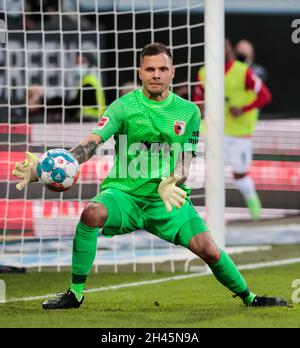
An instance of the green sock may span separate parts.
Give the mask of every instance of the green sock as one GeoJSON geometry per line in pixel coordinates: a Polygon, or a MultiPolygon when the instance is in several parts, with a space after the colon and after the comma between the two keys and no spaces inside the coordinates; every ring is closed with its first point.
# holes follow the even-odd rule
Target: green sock
{"type": "Polygon", "coordinates": [[[255,192],[255,195],[251,198],[246,201],[246,203],[250,212],[250,214],[253,220],[257,220],[260,218],[261,214],[261,203],[259,198],[257,194],[255,192]]]}
{"type": "Polygon", "coordinates": [[[86,278],[90,271],[92,267],[95,258],[97,246],[97,240],[98,236],[99,228],[90,227],[86,225],[79,221],[76,230],[75,236],[73,242],[72,265],[72,283],[70,289],[75,295],[78,300],[82,296],[86,278]]]}
{"type": "Polygon", "coordinates": [[[253,301],[256,295],[253,293],[251,291],[247,297],[243,299],[244,304],[247,305],[251,304],[253,301]]]}
{"type": "Polygon", "coordinates": [[[78,301],[80,302],[82,298],[83,294],[84,286],[85,288],[85,283],[78,284],[74,284],[72,281],[70,288],[70,289],[73,293],[78,301]]]}
{"type": "Polygon", "coordinates": [[[228,254],[220,248],[221,255],[219,260],[214,264],[208,265],[212,271],[217,280],[238,296],[242,298],[243,301],[247,301],[246,305],[250,303],[254,300],[255,294],[251,293],[248,288],[245,280],[228,254]]]}

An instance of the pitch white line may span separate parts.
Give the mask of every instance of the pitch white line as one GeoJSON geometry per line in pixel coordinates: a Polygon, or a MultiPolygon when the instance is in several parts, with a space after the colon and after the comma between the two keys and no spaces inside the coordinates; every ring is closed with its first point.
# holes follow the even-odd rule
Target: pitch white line
{"type": "Polygon", "coordinates": [[[249,264],[242,265],[238,266],[238,269],[242,270],[251,269],[257,269],[267,267],[272,267],[290,264],[300,263],[300,258],[289,258],[291,259],[286,259],[274,261],[265,262],[249,264]]]}
{"type": "MultiPolygon", "coordinates": [[[[176,280],[191,278],[196,277],[201,275],[203,274],[190,274],[188,275],[183,275],[165,278],[151,280],[131,283],[127,283],[116,285],[109,286],[105,287],[96,288],[85,290],[84,293],[100,292],[103,291],[115,290],[123,288],[133,287],[146,285],[160,283],[169,281],[176,280]]],[[[57,294],[47,294],[49,295],[38,296],[28,297],[16,298],[12,298],[7,300],[6,303],[10,302],[31,301],[39,300],[57,296],[55,295],[57,294]]]]}
{"type": "MultiPolygon", "coordinates": [[[[85,293],[101,292],[103,291],[116,290],[124,288],[134,287],[154,284],[191,278],[205,276],[210,275],[211,271],[210,270],[204,273],[196,273],[192,274],[175,276],[171,277],[164,278],[145,281],[131,283],[127,283],[116,285],[91,289],[85,291],[85,293]]],[[[300,258],[293,258],[289,259],[286,259],[274,261],[265,262],[249,264],[242,265],[238,266],[238,270],[255,269],[269,267],[273,267],[290,264],[300,263],[300,258]]],[[[31,301],[40,300],[56,296],[56,294],[47,294],[49,295],[27,297],[15,298],[7,299],[6,303],[27,301],[31,301]]]]}

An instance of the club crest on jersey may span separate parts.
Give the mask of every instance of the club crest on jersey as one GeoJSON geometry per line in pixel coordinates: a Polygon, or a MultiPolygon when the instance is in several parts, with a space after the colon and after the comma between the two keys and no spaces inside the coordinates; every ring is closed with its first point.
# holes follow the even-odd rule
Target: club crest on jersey
{"type": "Polygon", "coordinates": [[[107,123],[109,120],[109,118],[107,117],[102,117],[98,123],[97,126],[98,129],[102,129],[107,123]]]}
{"type": "Polygon", "coordinates": [[[179,136],[184,134],[185,132],[185,122],[183,121],[175,121],[174,126],[174,130],[177,135],[179,135],[179,136]]]}

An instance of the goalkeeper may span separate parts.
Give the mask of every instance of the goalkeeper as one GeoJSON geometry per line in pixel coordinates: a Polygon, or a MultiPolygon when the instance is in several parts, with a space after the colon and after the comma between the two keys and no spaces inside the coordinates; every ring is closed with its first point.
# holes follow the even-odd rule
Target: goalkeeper
{"type": "MultiPolygon", "coordinates": [[[[184,184],[192,158],[195,152],[199,134],[200,120],[200,111],[196,105],[177,96],[168,89],[175,73],[169,48],[160,43],[153,43],[144,47],[141,53],[139,75],[142,82],[142,88],[133,91],[114,101],[108,108],[98,124],[87,138],[70,150],[81,164],[94,155],[98,146],[114,135],[117,151],[114,165],[101,187],[101,192],[92,199],[82,212],[73,241],[72,268],[72,281],[70,287],[66,292],[58,294],[56,298],[45,301],[42,305],[44,309],[78,308],[83,302],[83,293],[87,277],[92,267],[96,253],[98,232],[101,228],[103,234],[110,237],[140,229],[144,229],[169,242],[186,247],[206,262],[219,282],[242,299],[246,306],[286,306],[287,302],[281,298],[273,297],[257,296],[248,289],[246,282],[227,253],[216,245],[209,232],[205,223],[195,210],[189,197],[189,191],[184,184]],[[155,157],[157,166],[153,164],[155,157]]],[[[36,180],[36,159],[27,152],[27,161],[17,164],[13,174],[23,179],[18,185],[19,189],[36,180]]]]}

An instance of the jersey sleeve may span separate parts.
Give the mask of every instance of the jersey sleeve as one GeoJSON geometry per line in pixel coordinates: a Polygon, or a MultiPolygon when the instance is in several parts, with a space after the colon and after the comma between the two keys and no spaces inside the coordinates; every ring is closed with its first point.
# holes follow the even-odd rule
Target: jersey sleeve
{"type": "Polygon", "coordinates": [[[257,94],[259,93],[262,87],[262,80],[255,74],[254,73],[251,68],[248,68],[246,73],[245,84],[245,88],[248,90],[252,90],[257,94]]]}
{"type": "Polygon", "coordinates": [[[94,127],[91,133],[99,135],[102,139],[104,143],[106,141],[113,135],[118,135],[123,125],[124,117],[124,111],[121,103],[117,99],[108,107],[99,121],[96,127],[94,127]]]}
{"type": "Polygon", "coordinates": [[[186,130],[184,136],[183,146],[182,151],[185,152],[192,151],[194,156],[196,153],[197,146],[199,139],[200,128],[201,122],[201,114],[199,109],[195,104],[194,106],[194,111],[192,115],[191,119],[186,128],[186,130]]]}
{"type": "Polygon", "coordinates": [[[242,111],[247,112],[255,108],[261,109],[263,107],[267,105],[271,102],[272,98],[271,92],[269,90],[259,77],[256,76],[250,68],[249,67],[246,74],[245,85],[246,89],[248,90],[252,90],[256,93],[257,97],[255,100],[248,104],[243,106],[242,111]]]}

